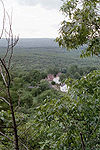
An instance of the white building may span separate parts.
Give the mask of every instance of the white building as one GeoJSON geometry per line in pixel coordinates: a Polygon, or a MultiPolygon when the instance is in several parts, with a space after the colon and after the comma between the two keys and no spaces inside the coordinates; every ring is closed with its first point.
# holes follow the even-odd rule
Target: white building
{"type": "Polygon", "coordinates": [[[57,84],[58,84],[62,83],[60,81],[59,82],[60,78],[61,77],[57,76],[52,80],[57,84]]]}
{"type": "Polygon", "coordinates": [[[60,91],[65,92],[67,93],[69,89],[69,86],[65,85],[67,84],[62,84],[60,87],[60,91]]]}

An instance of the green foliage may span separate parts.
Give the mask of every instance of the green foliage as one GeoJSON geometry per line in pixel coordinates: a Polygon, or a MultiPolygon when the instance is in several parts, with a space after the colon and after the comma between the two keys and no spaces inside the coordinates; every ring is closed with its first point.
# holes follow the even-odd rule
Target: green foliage
{"type": "Polygon", "coordinates": [[[63,7],[62,5],[61,10],[67,17],[68,18],[61,23],[60,34],[59,38],[56,39],[56,40],[59,44],[59,46],[62,46],[67,48],[68,49],[75,49],[82,45],[87,45],[86,50],[82,52],[81,57],[89,56],[94,54],[98,56],[100,53],[100,18],[99,13],[100,13],[99,9],[100,5],[100,1],[98,0],[93,0],[89,1],[83,0],[84,1],[74,0],[65,0],[63,3],[63,7]]]}
{"type": "MultiPolygon", "coordinates": [[[[46,48],[41,48],[43,47],[37,48],[20,48],[16,47],[15,49],[12,67],[12,69],[15,73],[16,77],[24,77],[24,73],[25,74],[31,70],[40,70],[42,72],[47,72],[48,70],[48,68],[56,68],[56,67],[60,70],[58,71],[62,71],[63,68],[66,68],[70,66],[68,65],[77,65],[80,69],[80,67],[84,68],[83,67],[91,66],[89,67],[95,67],[99,69],[100,67],[100,59],[98,57],[94,56],[91,58],[86,59],[88,58],[81,59],[80,57],[82,49],[83,51],[86,47],[87,46],[83,46],[76,50],[70,51],[66,51],[66,49],[62,49],[57,47],[51,48],[50,47],[46,48]]],[[[0,57],[3,53],[3,50],[0,49],[0,57]]]]}
{"type": "Polygon", "coordinates": [[[53,68],[49,68],[47,71],[48,74],[53,74],[55,77],[59,72],[59,68],[55,67],[51,67],[53,68]]]}
{"type": "Polygon", "coordinates": [[[53,85],[55,85],[55,82],[53,81],[50,83],[53,85]]]}
{"type": "MultiPolygon", "coordinates": [[[[2,111],[4,110],[0,111],[0,132],[1,132],[6,136],[2,136],[0,133],[0,150],[5,150],[5,149],[9,150],[13,150],[14,149],[13,144],[14,135],[12,133],[13,128],[12,127],[12,118],[11,111],[7,110],[8,111],[2,111]]],[[[21,123],[21,127],[24,123],[25,125],[26,120],[28,119],[28,115],[26,115],[23,113],[19,113],[15,112],[16,120],[17,125],[20,121],[21,123]],[[22,121],[23,119],[23,123],[22,121]]],[[[21,144],[19,141],[19,147],[21,147],[22,146],[21,144]]],[[[24,148],[22,147],[22,149],[20,148],[20,150],[21,150],[24,148]]],[[[19,134],[22,132],[18,133],[19,134]]],[[[19,132],[19,129],[18,130],[19,132]]]]}
{"type": "Polygon", "coordinates": [[[64,82],[67,77],[67,74],[66,76],[64,73],[60,75],[60,80],[62,84],[63,82],[63,80],[64,82]]]}
{"type": "Polygon", "coordinates": [[[21,106],[23,106],[27,108],[31,107],[33,104],[33,97],[31,93],[27,91],[28,92],[24,91],[23,92],[23,93],[20,98],[21,104],[21,106]]]}
{"type": "MultiPolygon", "coordinates": [[[[10,134],[12,131],[12,129],[8,127],[11,127],[12,126],[12,122],[11,117],[12,119],[11,113],[8,109],[7,111],[1,110],[0,113],[0,132],[2,132],[4,135],[7,131],[7,136],[9,136],[12,141],[14,137],[12,137],[14,136],[10,134]]],[[[7,149],[11,148],[12,143],[10,140],[8,143],[8,139],[4,136],[3,137],[0,133],[0,145],[1,150],[5,150],[5,146],[7,149]]]]}
{"type": "Polygon", "coordinates": [[[77,102],[78,107],[75,111],[77,110],[79,113],[79,115],[77,116],[79,120],[83,120],[84,125],[83,128],[86,127],[85,135],[87,147],[90,146],[89,148],[92,149],[99,149],[100,131],[99,132],[100,124],[100,108],[99,110],[100,104],[100,71],[94,71],[94,72],[89,74],[85,77],[84,77],[80,80],[78,80],[73,83],[72,84],[70,93],[71,97],[75,98],[75,99],[77,102]],[[96,146],[93,146],[94,145],[96,146]]]}
{"type": "Polygon", "coordinates": [[[54,98],[58,98],[63,95],[59,92],[53,89],[48,89],[50,90],[47,90],[43,92],[34,99],[38,99],[36,100],[39,104],[39,102],[43,102],[44,100],[49,98],[50,99],[54,98]]]}
{"type": "Polygon", "coordinates": [[[66,69],[65,67],[65,71],[64,69],[65,73],[62,73],[60,76],[60,80],[63,82],[61,83],[66,82],[64,81],[68,78],[79,79],[83,76],[89,73],[94,70],[96,70],[96,68],[94,67],[79,67],[76,65],[69,65],[66,69]]]}
{"type": "Polygon", "coordinates": [[[40,82],[39,87],[41,91],[42,92],[46,90],[50,89],[50,86],[48,82],[44,80],[40,82]]]}
{"type": "MultiPolygon", "coordinates": [[[[24,107],[29,108],[40,101],[35,98],[40,94],[46,90],[48,90],[50,88],[48,82],[43,79],[46,77],[46,73],[45,72],[41,72],[37,70],[31,70],[28,72],[23,72],[19,73],[14,71],[13,73],[13,70],[11,74],[12,78],[12,82],[10,90],[12,98],[14,103],[14,107],[16,107],[18,104],[19,103],[21,107],[24,107]]],[[[5,94],[2,93],[2,95],[1,94],[0,92],[1,97],[2,96],[6,98],[5,94]]]]}
{"type": "Polygon", "coordinates": [[[75,80],[76,79],[80,79],[81,77],[79,73],[77,71],[74,75],[75,80]]]}
{"type": "MultiPolygon", "coordinates": [[[[26,134],[31,136],[33,138],[30,138],[29,143],[30,141],[30,146],[34,149],[41,149],[45,150],[54,149],[78,150],[82,149],[82,143],[80,133],[82,134],[86,150],[95,149],[95,150],[99,150],[100,148],[100,108],[99,110],[100,104],[100,71],[94,71],[94,72],[87,75],[85,79],[83,78],[80,80],[75,81],[70,84],[70,93],[69,91],[70,96],[65,96],[62,98],[52,99],[48,99],[43,102],[40,106],[35,109],[34,116],[31,117],[25,127],[29,129],[26,134]]],[[[22,137],[25,138],[24,134],[22,137]]]]}
{"type": "Polygon", "coordinates": [[[37,70],[30,70],[29,73],[26,73],[28,74],[23,77],[23,80],[29,83],[32,83],[30,82],[34,81],[34,83],[38,83],[42,78],[42,77],[41,73],[37,70]]]}

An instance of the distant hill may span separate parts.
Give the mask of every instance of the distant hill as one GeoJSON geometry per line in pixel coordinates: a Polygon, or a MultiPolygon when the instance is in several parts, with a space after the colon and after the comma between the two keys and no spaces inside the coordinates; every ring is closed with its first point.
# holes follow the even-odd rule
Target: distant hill
{"type": "MultiPolygon", "coordinates": [[[[79,47],[78,50],[67,51],[67,50],[63,48],[59,48],[58,44],[55,41],[54,43],[54,39],[39,39],[33,38],[35,39],[19,39],[19,41],[14,51],[13,61],[12,62],[15,68],[16,67],[18,69],[25,70],[36,69],[43,70],[54,67],[62,68],[66,68],[71,65],[76,65],[82,68],[83,67],[88,67],[86,66],[100,68],[100,60],[99,58],[95,56],[81,59],[80,57],[81,51],[81,50],[85,48],[85,46],[79,47]]],[[[6,49],[5,47],[7,46],[5,42],[5,39],[1,39],[3,40],[0,40],[0,57],[4,56],[6,49]]]]}
{"type": "MultiPolygon", "coordinates": [[[[59,46],[54,40],[55,39],[47,38],[23,38],[19,39],[17,46],[16,44],[17,47],[26,48],[30,48],[33,47],[31,48],[36,47],[54,47],[52,48],[56,47],[60,47],[59,46]]],[[[5,39],[1,39],[0,42],[0,47],[6,47],[7,45],[6,40],[5,39]]]]}

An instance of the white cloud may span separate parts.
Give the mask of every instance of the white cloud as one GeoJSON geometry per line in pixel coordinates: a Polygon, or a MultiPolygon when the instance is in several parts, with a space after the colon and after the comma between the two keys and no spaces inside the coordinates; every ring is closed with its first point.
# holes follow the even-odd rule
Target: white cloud
{"type": "Polygon", "coordinates": [[[39,4],[45,8],[50,9],[54,9],[58,8],[59,9],[62,3],[62,1],[60,0],[16,0],[19,4],[23,5],[27,5],[34,6],[39,4]]]}
{"type": "MultiPolygon", "coordinates": [[[[51,38],[51,37],[55,38],[57,35],[59,27],[58,26],[60,23],[62,19],[62,15],[59,13],[59,9],[46,9],[39,4],[41,3],[38,3],[39,0],[38,0],[37,1],[37,5],[28,5],[25,3],[26,5],[21,5],[16,2],[19,0],[5,0],[6,2],[6,7],[9,12],[10,12],[13,7],[13,25],[14,33],[16,34],[20,34],[20,37],[24,37],[29,38],[27,37],[34,38],[47,38],[45,37],[51,38]]],[[[51,4],[49,2],[51,2],[53,2],[53,4],[57,4],[52,1],[57,1],[55,0],[44,0],[44,4],[43,2],[44,5],[50,7],[48,8],[52,7],[47,5],[51,4]],[[45,2],[48,1],[48,2],[48,3],[45,2]]],[[[35,2],[33,3],[36,3],[36,0],[34,0],[35,2]]],[[[26,1],[27,3],[29,1],[27,0],[26,1]]],[[[19,1],[23,1],[23,0],[21,0],[19,1]]],[[[31,2],[33,1],[31,0],[31,1],[29,0],[31,2]]],[[[42,2],[43,0],[40,0],[42,2]]]]}

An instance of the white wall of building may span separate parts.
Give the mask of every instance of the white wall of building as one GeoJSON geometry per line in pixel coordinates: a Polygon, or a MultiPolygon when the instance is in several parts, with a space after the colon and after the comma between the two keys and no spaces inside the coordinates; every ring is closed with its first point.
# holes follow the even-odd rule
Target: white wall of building
{"type": "Polygon", "coordinates": [[[69,89],[69,85],[68,87],[66,84],[60,86],[60,91],[65,92],[67,93],[69,89]]]}
{"type": "Polygon", "coordinates": [[[60,80],[60,77],[56,77],[52,80],[57,84],[58,84],[62,83],[58,80],[60,80]]]}

